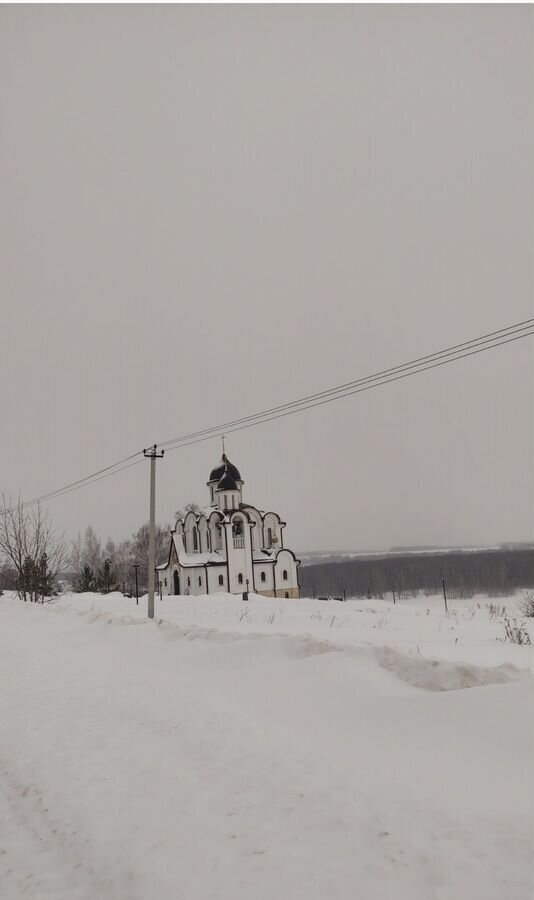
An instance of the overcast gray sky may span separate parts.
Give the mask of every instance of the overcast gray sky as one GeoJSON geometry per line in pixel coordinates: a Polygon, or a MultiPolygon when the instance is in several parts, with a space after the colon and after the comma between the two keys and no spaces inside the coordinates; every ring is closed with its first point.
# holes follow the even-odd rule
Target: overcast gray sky
{"type": "MultiPolygon", "coordinates": [[[[2,426],[0,487],[28,498],[63,485],[144,446],[337,384],[532,316],[533,11],[531,6],[3,6],[0,10],[0,242],[2,426]]],[[[228,453],[244,476],[246,499],[287,519],[286,539],[296,550],[388,548],[392,545],[485,543],[532,538],[533,439],[532,338],[402,382],[228,437],[228,453]]],[[[125,538],[148,517],[148,462],[50,504],[57,525],[71,536],[91,523],[103,537],[125,538]]],[[[167,522],[179,504],[207,501],[205,482],[221,451],[218,440],[170,453],[158,467],[157,518],[167,522]]]]}

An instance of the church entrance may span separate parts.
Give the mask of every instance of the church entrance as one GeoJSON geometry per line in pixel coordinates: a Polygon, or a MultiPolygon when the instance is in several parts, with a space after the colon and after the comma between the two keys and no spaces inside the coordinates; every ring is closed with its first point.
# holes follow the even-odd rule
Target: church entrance
{"type": "Polygon", "coordinates": [[[173,577],[174,595],[179,595],[180,593],[180,585],[179,576],[177,571],[175,571],[173,577]]]}

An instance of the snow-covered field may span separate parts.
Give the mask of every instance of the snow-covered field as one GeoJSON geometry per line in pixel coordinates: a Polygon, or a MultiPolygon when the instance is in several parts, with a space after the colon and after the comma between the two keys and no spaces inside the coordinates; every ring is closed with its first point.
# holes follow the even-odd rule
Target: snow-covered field
{"type": "Polygon", "coordinates": [[[8,595],[0,598],[0,897],[79,900],[363,900],[526,900],[532,896],[531,856],[534,816],[532,648],[503,642],[502,605],[514,616],[514,600],[451,602],[447,617],[439,597],[401,602],[357,601],[270,600],[251,595],[248,604],[234,597],[166,598],[156,605],[156,622],[146,620],[146,604],[114,595],[64,595],[44,607],[25,604],[8,595]]]}

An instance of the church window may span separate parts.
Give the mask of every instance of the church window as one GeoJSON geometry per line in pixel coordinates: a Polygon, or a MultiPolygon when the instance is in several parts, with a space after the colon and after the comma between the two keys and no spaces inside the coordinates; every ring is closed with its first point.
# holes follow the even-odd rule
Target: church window
{"type": "Polygon", "coordinates": [[[189,577],[188,576],[187,581],[188,586],[191,586],[191,578],[189,577]]]}
{"type": "Polygon", "coordinates": [[[266,573],[263,571],[262,570],[260,577],[262,582],[265,582],[266,580],[266,573]]]}
{"type": "Polygon", "coordinates": [[[198,551],[198,535],[196,527],[194,527],[193,530],[193,547],[194,551],[198,551]]]}
{"type": "Polygon", "coordinates": [[[288,574],[287,570],[283,570],[283,574],[282,576],[285,581],[288,579],[288,574]]]}
{"type": "Polygon", "coordinates": [[[200,575],[198,578],[198,584],[201,588],[202,584],[202,578],[200,575]]]}
{"type": "Polygon", "coordinates": [[[219,585],[222,586],[224,583],[224,579],[223,575],[219,575],[218,580],[219,585]]]}
{"type": "Polygon", "coordinates": [[[272,529],[269,527],[267,530],[267,547],[270,548],[272,547],[272,529]]]}
{"type": "Polygon", "coordinates": [[[240,573],[238,575],[238,582],[239,584],[243,584],[243,575],[244,574],[240,573]]]}
{"type": "Polygon", "coordinates": [[[167,578],[165,578],[164,581],[164,585],[167,586],[167,578]]]}

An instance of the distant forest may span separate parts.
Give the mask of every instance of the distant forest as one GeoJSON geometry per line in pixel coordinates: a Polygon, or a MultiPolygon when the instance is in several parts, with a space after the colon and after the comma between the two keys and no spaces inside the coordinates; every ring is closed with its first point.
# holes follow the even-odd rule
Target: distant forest
{"type": "Polygon", "coordinates": [[[298,570],[302,596],[343,596],[344,590],[347,596],[382,598],[395,594],[402,599],[419,593],[436,593],[442,590],[442,578],[445,580],[448,595],[452,597],[469,597],[481,592],[490,596],[509,595],[519,589],[534,588],[534,551],[530,549],[498,549],[463,552],[413,554],[367,558],[357,558],[304,565],[298,570]]]}

